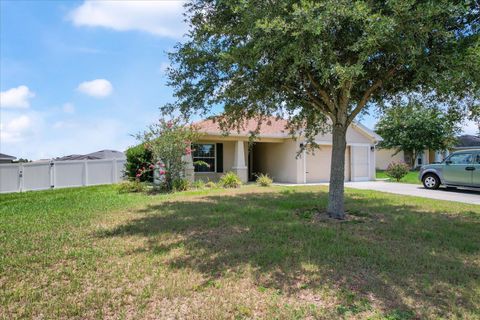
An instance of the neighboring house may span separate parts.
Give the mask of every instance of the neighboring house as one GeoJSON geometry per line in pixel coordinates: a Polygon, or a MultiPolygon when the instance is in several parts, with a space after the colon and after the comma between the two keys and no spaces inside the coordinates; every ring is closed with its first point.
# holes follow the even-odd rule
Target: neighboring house
{"type": "Polygon", "coordinates": [[[458,138],[458,142],[454,148],[452,148],[452,151],[466,150],[471,149],[476,149],[480,148],[480,138],[479,136],[469,135],[463,135],[459,137],[458,138]]]}
{"type": "Polygon", "coordinates": [[[16,158],[16,157],[1,153],[0,154],[0,163],[12,163],[16,158]]]}
{"type": "MultiPolygon", "coordinates": [[[[292,183],[312,183],[329,181],[330,173],[332,145],[332,134],[318,135],[314,141],[321,146],[312,153],[304,152],[297,157],[300,146],[306,140],[300,136],[295,141],[289,134],[286,120],[278,120],[273,117],[263,122],[254,144],[249,148],[248,142],[251,132],[256,130],[258,121],[254,120],[247,121],[240,132],[234,130],[225,136],[215,121],[210,119],[196,123],[203,135],[202,139],[194,147],[191,162],[202,161],[210,165],[190,167],[195,180],[217,180],[225,172],[232,171],[239,175],[243,182],[255,180],[256,174],[265,173],[272,177],[275,182],[292,183]]],[[[375,145],[382,139],[377,134],[360,124],[356,123],[350,126],[347,131],[347,141],[345,177],[346,181],[375,180],[375,145]]]]}
{"type": "MultiPolygon", "coordinates": [[[[443,151],[425,150],[419,154],[415,162],[415,166],[418,167],[427,164],[443,161],[451,152],[456,151],[480,148],[480,137],[472,135],[462,135],[457,138],[457,144],[449,150],[443,151]]],[[[379,149],[377,152],[376,168],[380,170],[385,170],[391,161],[403,161],[409,164],[412,155],[408,153],[401,151],[395,154],[396,151],[391,149],[379,149]]]]}
{"type": "Polygon", "coordinates": [[[114,150],[101,150],[95,152],[83,155],[79,154],[75,154],[61,157],[55,159],[55,161],[80,160],[88,160],[111,159],[116,159],[125,160],[126,158],[125,154],[122,152],[114,150]]]}

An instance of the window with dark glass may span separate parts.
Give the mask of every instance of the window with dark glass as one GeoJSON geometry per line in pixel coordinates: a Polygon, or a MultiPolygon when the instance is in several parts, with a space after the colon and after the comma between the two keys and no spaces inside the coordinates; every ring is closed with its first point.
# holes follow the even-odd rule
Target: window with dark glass
{"type": "Polygon", "coordinates": [[[215,172],[215,144],[195,144],[191,147],[193,147],[193,159],[195,172],[215,172]]]}

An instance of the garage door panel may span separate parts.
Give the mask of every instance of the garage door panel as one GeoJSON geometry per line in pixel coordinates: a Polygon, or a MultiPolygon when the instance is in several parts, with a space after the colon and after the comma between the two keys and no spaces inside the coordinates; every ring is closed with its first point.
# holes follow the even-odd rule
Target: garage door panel
{"type": "Polygon", "coordinates": [[[369,154],[370,150],[369,147],[357,146],[352,149],[354,162],[353,175],[352,180],[363,180],[368,179],[369,175],[369,154]]]}
{"type": "MultiPolygon", "coordinates": [[[[323,146],[319,149],[315,150],[315,154],[307,153],[306,162],[306,183],[323,182],[328,182],[330,176],[331,162],[332,146],[323,146]]],[[[350,148],[348,147],[345,154],[345,180],[348,181],[350,180],[350,148]]]]}

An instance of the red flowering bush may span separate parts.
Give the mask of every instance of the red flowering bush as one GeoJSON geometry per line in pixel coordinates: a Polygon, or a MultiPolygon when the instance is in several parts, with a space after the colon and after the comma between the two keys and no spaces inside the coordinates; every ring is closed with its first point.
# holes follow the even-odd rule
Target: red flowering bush
{"type": "Polygon", "coordinates": [[[173,182],[180,179],[183,179],[186,165],[186,156],[190,156],[193,151],[190,144],[198,140],[200,135],[195,127],[184,122],[179,119],[165,120],[161,118],[158,122],[148,127],[146,131],[136,136],[152,152],[152,158],[156,160],[156,164],[150,164],[145,168],[141,168],[142,175],[146,171],[155,171],[158,167],[158,173],[160,176],[161,188],[170,191],[174,187],[173,182]]]}

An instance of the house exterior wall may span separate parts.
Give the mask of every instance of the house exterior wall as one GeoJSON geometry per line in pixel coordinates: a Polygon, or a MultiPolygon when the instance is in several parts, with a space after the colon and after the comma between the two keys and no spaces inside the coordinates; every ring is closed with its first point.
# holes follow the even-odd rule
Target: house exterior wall
{"type": "Polygon", "coordinates": [[[255,145],[253,156],[253,160],[256,168],[260,173],[268,173],[275,182],[290,183],[303,183],[303,160],[295,158],[298,150],[299,150],[299,143],[290,139],[282,143],[259,143],[255,145]]]}
{"type": "MultiPolygon", "coordinates": [[[[233,170],[234,163],[235,145],[236,141],[225,141],[217,139],[218,140],[201,140],[198,142],[199,144],[206,143],[223,143],[223,172],[205,172],[203,173],[195,172],[194,177],[195,180],[212,181],[218,181],[221,176],[225,173],[233,170]]],[[[245,158],[246,164],[248,159],[248,142],[244,141],[245,158]]]]}
{"type": "MultiPolygon", "coordinates": [[[[401,161],[410,164],[410,160],[412,156],[411,152],[407,152],[401,151],[394,155],[394,153],[397,151],[393,149],[378,149],[376,156],[376,169],[385,170],[392,161],[401,161]]],[[[436,162],[441,162],[447,156],[447,152],[430,150],[426,149],[419,153],[415,162],[415,167],[424,165],[436,162]]]]}
{"type": "Polygon", "coordinates": [[[376,169],[382,170],[386,170],[389,164],[393,161],[400,161],[404,162],[405,160],[405,156],[403,151],[398,152],[397,154],[393,155],[395,152],[395,150],[389,149],[380,149],[376,150],[376,169]]]}
{"type": "MultiPolygon", "coordinates": [[[[373,143],[371,139],[367,136],[360,132],[359,129],[353,128],[355,127],[350,126],[347,130],[346,136],[347,144],[367,144],[369,145],[373,143]]],[[[322,142],[327,142],[327,143],[331,144],[332,140],[332,135],[331,133],[327,133],[325,134],[319,134],[315,139],[315,141],[322,142]]]]}
{"type": "MultiPolygon", "coordinates": [[[[288,183],[325,182],[329,180],[330,171],[332,134],[317,135],[315,140],[320,146],[320,150],[313,155],[304,153],[297,157],[297,153],[300,148],[300,144],[305,142],[301,139],[295,140],[288,138],[271,138],[260,140],[254,145],[252,158],[253,162],[253,173],[268,173],[275,182],[288,183]]],[[[351,126],[347,131],[346,169],[345,174],[346,180],[375,180],[375,171],[376,151],[373,147],[375,143],[372,137],[359,128],[351,126]]],[[[208,136],[198,143],[223,143],[223,164],[224,172],[234,171],[235,142],[239,140],[244,140],[245,164],[248,164],[248,146],[247,137],[223,136],[208,136]]],[[[195,173],[195,180],[218,180],[223,173],[195,173]]]]}

